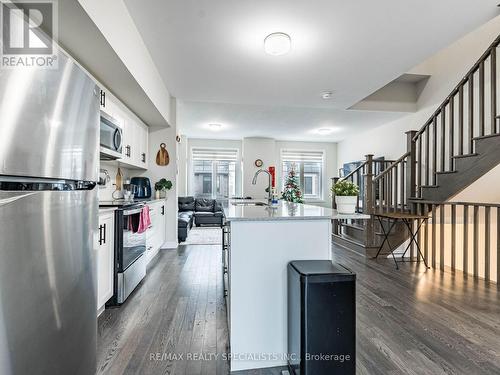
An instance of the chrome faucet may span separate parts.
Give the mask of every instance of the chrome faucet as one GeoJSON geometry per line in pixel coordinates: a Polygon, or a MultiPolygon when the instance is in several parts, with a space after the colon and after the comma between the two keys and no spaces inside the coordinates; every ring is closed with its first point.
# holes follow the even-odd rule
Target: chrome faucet
{"type": "Polygon", "coordinates": [[[259,169],[255,174],[253,178],[252,183],[254,185],[256,185],[258,175],[263,172],[268,174],[268,204],[271,205],[272,197],[272,190],[271,185],[272,187],[272,176],[270,172],[264,169],[259,169]]]}

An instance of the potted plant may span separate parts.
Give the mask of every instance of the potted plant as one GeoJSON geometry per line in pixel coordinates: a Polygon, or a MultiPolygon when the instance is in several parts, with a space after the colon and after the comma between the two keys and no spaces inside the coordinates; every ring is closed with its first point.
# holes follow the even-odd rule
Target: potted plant
{"type": "Polygon", "coordinates": [[[346,180],[342,180],[333,185],[331,189],[333,195],[334,195],[338,213],[343,214],[351,214],[355,213],[357,201],[357,197],[359,193],[359,187],[355,184],[346,180]]]}
{"type": "Polygon", "coordinates": [[[156,198],[158,199],[167,197],[166,196],[166,191],[170,190],[171,189],[173,185],[171,181],[164,178],[163,178],[156,182],[154,186],[156,193],[156,198]]]}

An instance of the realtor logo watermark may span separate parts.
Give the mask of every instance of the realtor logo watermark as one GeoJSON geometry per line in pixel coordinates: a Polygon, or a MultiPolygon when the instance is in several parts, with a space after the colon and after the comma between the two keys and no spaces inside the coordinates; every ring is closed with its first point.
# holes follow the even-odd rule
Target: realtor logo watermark
{"type": "Polygon", "coordinates": [[[0,10],[1,34],[1,52],[0,67],[5,68],[57,68],[57,55],[54,54],[54,41],[57,36],[57,2],[54,0],[28,0],[12,1],[0,0],[1,5],[0,10]]]}

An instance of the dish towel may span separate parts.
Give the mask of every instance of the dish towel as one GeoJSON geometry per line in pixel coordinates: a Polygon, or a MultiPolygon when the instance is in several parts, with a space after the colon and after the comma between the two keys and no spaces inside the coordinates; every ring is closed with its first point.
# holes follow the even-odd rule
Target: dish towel
{"type": "Polygon", "coordinates": [[[151,225],[150,212],[149,206],[145,205],[141,211],[140,216],[138,230],[137,228],[137,233],[144,233],[148,228],[151,225]]]}

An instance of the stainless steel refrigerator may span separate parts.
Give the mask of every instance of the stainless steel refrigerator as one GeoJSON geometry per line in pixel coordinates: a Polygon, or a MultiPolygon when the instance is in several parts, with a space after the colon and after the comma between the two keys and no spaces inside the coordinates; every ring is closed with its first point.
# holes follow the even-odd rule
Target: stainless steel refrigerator
{"type": "Polygon", "coordinates": [[[98,176],[98,137],[99,117],[98,86],[61,51],[58,51],[58,69],[0,69],[0,375],[62,374],[94,375],[96,364],[96,307],[93,259],[93,245],[97,222],[97,194],[95,186],[98,176]]]}

